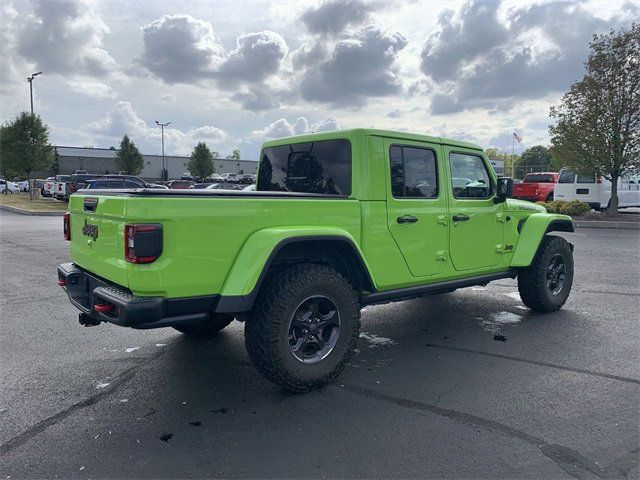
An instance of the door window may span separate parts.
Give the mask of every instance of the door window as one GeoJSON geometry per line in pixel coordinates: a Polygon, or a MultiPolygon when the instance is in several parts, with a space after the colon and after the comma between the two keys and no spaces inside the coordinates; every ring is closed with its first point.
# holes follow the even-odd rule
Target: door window
{"type": "Polygon", "coordinates": [[[558,183],[565,184],[570,184],[574,183],[575,178],[575,174],[573,171],[569,170],[563,170],[560,174],[559,178],[558,183]]]}
{"type": "Polygon", "coordinates": [[[492,190],[490,176],[482,157],[476,155],[456,153],[450,153],[450,164],[452,179],[452,187],[454,197],[460,199],[478,199],[489,198],[492,190]]]}
{"type": "Polygon", "coordinates": [[[438,192],[436,158],[434,153],[431,149],[403,146],[392,145],[389,151],[390,161],[392,192],[394,198],[438,198],[438,192]]]}

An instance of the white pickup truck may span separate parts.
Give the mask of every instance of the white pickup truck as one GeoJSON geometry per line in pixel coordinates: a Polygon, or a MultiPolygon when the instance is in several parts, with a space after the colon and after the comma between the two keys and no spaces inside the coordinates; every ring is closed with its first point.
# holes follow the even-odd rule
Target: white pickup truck
{"type": "Polygon", "coordinates": [[[70,175],[58,175],[55,180],[52,192],[53,197],[58,200],[65,201],[68,199],[67,186],[70,179],[70,175]]]}
{"type": "MultiPolygon", "coordinates": [[[[561,200],[566,201],[577,200],[589,204],[594,210],[603,210],[608,208],[611,197],[611,182],[597,175],[578,173],[568,167],[561,169],[557,184],[554,189],[554,200],[561,200]]],[[[640,207],[640,175],[624,176],[618,180],[618,202],[619,208],[640,207]]]]}

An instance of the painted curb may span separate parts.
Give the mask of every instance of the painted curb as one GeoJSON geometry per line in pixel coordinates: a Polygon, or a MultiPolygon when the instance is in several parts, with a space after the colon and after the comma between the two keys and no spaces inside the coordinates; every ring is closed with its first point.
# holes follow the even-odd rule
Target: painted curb
{"type": "Polygon", "coordinates": [[[574,226],[577,228],[592,228],[615,229],[623,229],[640,230],[640,222],[636,222],[632,221],[628,222],[606,221],[588,221],[574,220],[574,226]]]}
{"type": "Polygon", "coordinates": [[[34,211],[26,210],[11,206],[7,205],[0,205],[0,210],[3,210],[15,213],[24,215],[37,216],[63,216],[65,212],[59,211],[61,212],[55,211],[34,211]]]}

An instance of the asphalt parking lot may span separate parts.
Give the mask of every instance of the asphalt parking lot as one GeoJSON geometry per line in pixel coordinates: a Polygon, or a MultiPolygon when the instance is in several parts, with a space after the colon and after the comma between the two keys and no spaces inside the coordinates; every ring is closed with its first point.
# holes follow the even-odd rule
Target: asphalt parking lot
{"type": "Polygon", "coordinates": [[[640,334],[640,231],[628,230],[583,229],[565,236],[575,244],[576,272],[573,292],[564,310],[548,315],[533,314],[520,303],[514,281],[508,280],[439,296],[365,308],[360,353],[337,382],[317,393],[290,395],[260,377],[245,355],[241,323],[236,322],[211,341],[191,341],[174,330],[134,331],[106,325],[86,329],[77,324],[77,313],[56,283],[55,267],[68,259],[68,246],[62,238],[60,217],[28,217],[0,211],[0,372],[0,449],[2,478],[201,478],[205,477],[404,478],[626,478],[639,478],[640,334]]]}

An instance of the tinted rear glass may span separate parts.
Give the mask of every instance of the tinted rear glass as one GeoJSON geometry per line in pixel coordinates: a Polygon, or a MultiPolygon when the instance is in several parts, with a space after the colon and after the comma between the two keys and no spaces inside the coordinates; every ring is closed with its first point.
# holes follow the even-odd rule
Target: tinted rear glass
{"type": "Polygon", "coordinates": [[[575,175],[574,171],[569,170],[566,170],[562,171],[559,177],[558,183],[574,183],[575,175]]]}
{"type": "Polygon", "coordinates": [[[577,177],[577,183],[595,183],[595,176],[592,174],[578,174],[577,177]]]}
{"type": "Polygon", "coordinates": [[[553,176],[551,175],[537,174],[527,174],[524,179],[524,183],[553,183],[554,181],[553,176]]]}
{"type": "Polygon", "coordinates": [[[347,196],[351,193],[351,146],[349,141],[345,139],[334,139],[320,141],[285,145],[265,148],[262,153],[256,191],[282,191],[302,193],[329,194],[347,196]]]}

